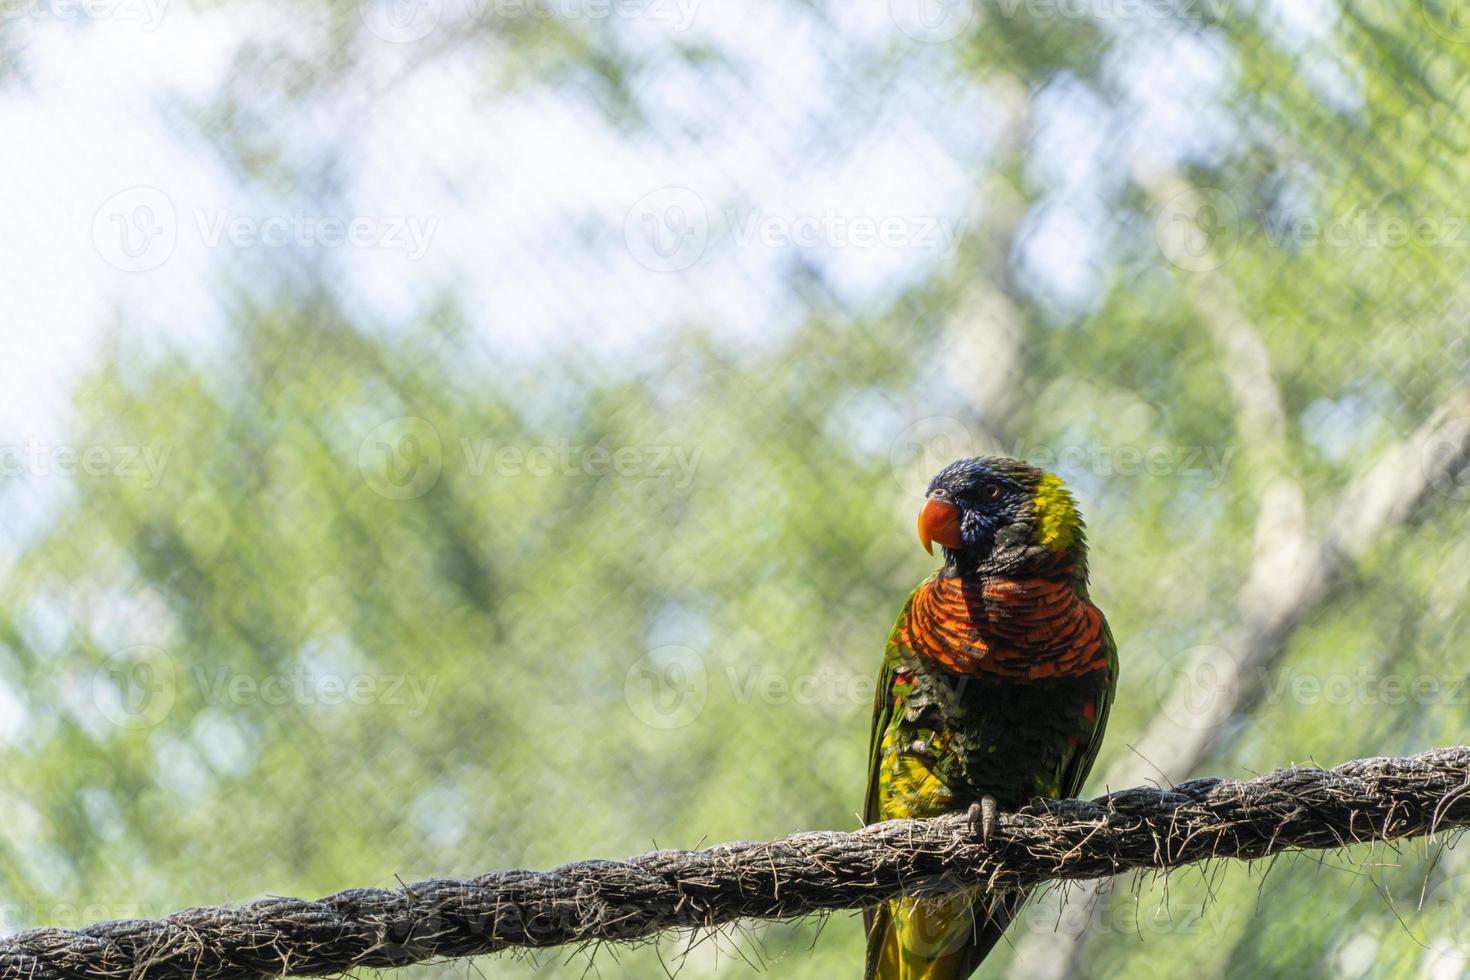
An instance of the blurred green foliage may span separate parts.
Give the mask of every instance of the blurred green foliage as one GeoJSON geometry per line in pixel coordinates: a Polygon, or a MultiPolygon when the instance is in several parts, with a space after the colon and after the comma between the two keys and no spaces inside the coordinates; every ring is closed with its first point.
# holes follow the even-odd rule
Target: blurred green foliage
{"type": "MultiPolygon", "coordinates": [[[[842,82],[864,92],[903,77],[911,57],[1005,106],[1019,129],[971,176],[984,209],[951,257],[881,304],[854,307],[810,269],[785,283],[803,311],[797,327],[751,341],[722,336],[712,307],[617,359],[556,347],[530,363],[489,356],[462,299],[451,292],[396,332],[360,320],[309,267],[224,286],[230,326],[214,357],[143,356],[125,330],[74,397],[76,446],[137,447],[164,461],[156,478],[82,474],[0,579],[0,706],[0,899],[7,928],[164,913],[176,907],[561,862],[858,824],[874,666],[903,596],[933,566],[911,533],[917,488],[947,453],[998,449],[1057,464],[1081,495],[1092,538],[1094,593],[1121,644],[1122,685],[1098,773],[1127,756],[1168,694],[1180,652],[1212,643],[1235,619],[1274,480],[1298,484],[1312,534],[1329,534],[1340,489],[1470,383],[1466,320],[1467,47],[1448,11],[1426,3],[1314,5],[1306,29],[1273,6],[1148,5],[1135,17],[1104,4],[1083,18],[1044,4],[987,5],[952,42],[884,46],[842,82]],[[1038,108],[1060,98],[1104,118],[1085,215],[1102,220],[1085,303],[1058,301],[1033,241],[1046,210],[1068,204],[1038,108]],[[1151,146],[1141,87],[1170,85],[1168,57],[1209,65],[1212,80],[1173,155],[1151,146]],[[1206,194],[1218,232],[1178,245],[1168,208],[1182,194],[1206,194]],[[1263,378],[1277,390],[1280,424],[1251,414],[1263,378]],[[1403,243],[1384,240],[1384,222],[1428,223],[1403,243]],[[1258,371],[1243,389],[1229,375],[1241,361],[1258,371]],[[1315,239],[1310,223],[1347,231],[1315,239]]],[[[1262,702],[1221,730],[1199,775],[1407,752],[1465,740],[1470,547],[1462,482],[1439,487],[1415,523],[1387,531],[1291,632],[1262,702]],[[1429,696],[1384,697],[1383,678],[1434,683],[1429,696]],[[1341,697],[1291,683],[1344,682],[1341,697]]],[[[1458,976],[1466,963],[1463,856],[1421,843],[1295,859],[1122,882],[1093,913],[1086,976],[1458,976]]],[[[639,97],[654,55],[611,34],[553,20],[460,38],[491,100],[536,87],[593,105],[626,131],[675,138],[639,97]]],[[[861,946],[857,921],[842,916],[593,954],[594,973],[710,975],[856,976],[861,946]]],[[[283,100],[248,109],[250,74],[280,53],[242,53],[239,84],[198,116],[232,167],[267,182],[307,180],[277,136],[283,100]]],[[[589,958],[581,953],[479,963],[495,976],[582,976],[589,958]]],[[[312,85],[352,85],[366,68],[347,56],[307,60],[312,85]]],[[[360,30],[346,6],[324,20],[325,51],[356,52],[360,30]]],[[[838,31],[837,15],[819,5],[790,5],[808,29],[838,31]]],[[[721,52],[668,40],[679,60],[718,66],[721,52]]],[[[405,969],[404,977],[473,975],[475,965],[405,969]]]]}

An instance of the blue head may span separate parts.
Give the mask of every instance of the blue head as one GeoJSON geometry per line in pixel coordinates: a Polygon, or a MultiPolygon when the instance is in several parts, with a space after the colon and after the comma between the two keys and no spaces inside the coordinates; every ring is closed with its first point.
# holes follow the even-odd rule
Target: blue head
{"type": "Polygon", "coordinates": [[[1081,573],[1085,568],[1085,545],[1082,520],[1070,493],[1058,477],[1017,460],[1001,457],[976,457],[958,460],[945,467],[931,481],[918,523],[920,540],[932,553],[932,542],[942,545],[947,569],[961,573],[1012,574],[1037,572],[1071,565],[1081,573]]]}

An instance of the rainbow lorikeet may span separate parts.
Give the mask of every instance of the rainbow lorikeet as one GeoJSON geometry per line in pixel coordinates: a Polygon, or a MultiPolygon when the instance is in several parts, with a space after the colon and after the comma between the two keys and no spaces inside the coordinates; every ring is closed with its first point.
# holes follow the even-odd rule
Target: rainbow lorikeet
{"type": "MultiPolygon", "coordinates": [[[[911,593],[889,637],[876,693],[864,818],[868,822],[968,811],[988,837],[998,808],[1012,811],[1037,797],[1074,797],[1080,792],[1098,753],[1117,679],[1116,647],[1105,620],[1089,598],[1083,522],[1070,492],[1056,476],[1014,459],[983,457],[955,461],[933,478],[918,519],[919,537],[927,549],[942,545],[944,566],[911,593]]],[[[902,898],[865,912],[868,946],[865,977],[869,980],[958,980],[970,976],[997,941],[1026,898],[1025,893],[968,892],[941,898],[902,898]]]]}

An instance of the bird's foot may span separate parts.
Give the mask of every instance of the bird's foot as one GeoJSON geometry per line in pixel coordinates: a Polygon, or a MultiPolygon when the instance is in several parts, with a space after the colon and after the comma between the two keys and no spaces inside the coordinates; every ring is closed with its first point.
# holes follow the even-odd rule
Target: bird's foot
{"type": "Polygon", "coordinates": [[[996,831],[998,823],[998,805],[996,800],[993,796],[985,795],[977,802],[972,804],[968,812],[968,817],[972,833],[979,833],[983,842],[988,844],[996,831]]]}

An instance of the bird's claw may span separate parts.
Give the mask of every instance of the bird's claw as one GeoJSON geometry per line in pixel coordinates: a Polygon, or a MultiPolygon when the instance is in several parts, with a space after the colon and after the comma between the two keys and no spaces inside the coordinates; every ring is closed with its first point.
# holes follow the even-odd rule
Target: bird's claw
{"type": "Polygon", "coordinates": [[[971,804],[968,813],[968,817],[972,833],[979,833],[983,843],[988,844],[996,832],[998,821],[998,804],[994,797],[985,794],[978,802],[971,804]]]}

